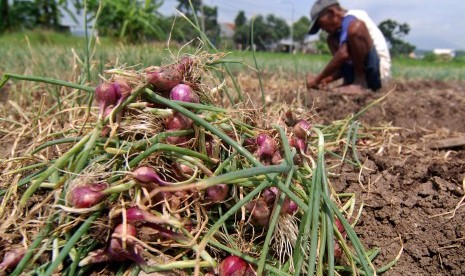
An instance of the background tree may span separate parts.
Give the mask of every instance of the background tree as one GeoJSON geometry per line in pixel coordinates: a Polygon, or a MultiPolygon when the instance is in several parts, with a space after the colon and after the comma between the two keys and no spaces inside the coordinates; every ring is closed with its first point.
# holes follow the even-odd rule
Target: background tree
{"type": "Polygon", "coordinates": [[[178,0],[177,10],[178,8],[178,10],[186,15],[191,15],[195,13],[197,14],[195,15],[200,15],[201,13],[202,0],[178,0]],[[191,7],[190,3],[192,3],[192,8],[193,6],[194,10],[191,9],[191,7]]]}
{"type": "Polygon", "coordinates": [[[311,22],[308,17],[304,16],[302,16],[302,17],[295,22],[294,21],[293,28],[293,32],[294,40],[302,43],[304,42],[308,34],[309,28],[311,22]]]}
{"type": "Polygon", "coordinates": [[[242,26],[246,24],[247,23],[247,19],[244,11],[239,11],[235,19],[234,18],[234,23],[236,27],[237,28],[242,26]]]}
{"type": "Polygon", "coordinates": [[[42,28],[59,30],[61,29],[60,20],[62,16],[60,8],[66,5],[66,0],[33,0],[28,1],[20,0],[15,0],[11,1],[7,0],[0,0],[0,14],[2,19],[0,21],[0,31],[3,31],[7,29],[23,29],[42,28]]]}
{"type": "MultiPolygon", "coordinates": [[[[197,18],[197,22],[206,35],[214,45],[216,43],[220,33],[220,28],[217,21],[218,11],[216,6],[212,7],[207,5],[202,5],[202,0],[191,0],[192,8],[188,0],[178,0],[179,3],[176,8],[181,12],[191,21],[195,23],[195,18],[197,18]]],[[[176,19],[172,35],[173,39],[180,42],[188,42],[200,36],[189,23],[182,18],[176,19]]],[[[174,20],[174,16],[170,19],[174,20]]]]}
{"type": "MultiPolygon", "coordinates": [[[[285,20],[282,18],[277,17],[272,14],[271,14],[266,17],[266,21],[265,23],[269,30],[268,30],[269,36],[266,36],[266,41],[268,44],[276,42],[284,38],[289,37],[290,33],[290,28],[287,24],[285,20]]],[[[261,35],[265,36],[265,32],[261,35]]]]}
{"type": "Polygon", "coordinates": [[[60,25],[59,23],[62,15],[59,10],[57,1],[53,0],[52,1],[48,0],[34,0],[35,4],[37,8],[36,24],[45,28],[50,29],[59,29],[60,25]]]}
{"type": "MultiPolygon", "coordinates": [[[[265,50],[269,49],[272,45],[278,42],[279,40],[289,36],[290,32],[290,28],[284,19],[275,16],[270,14],[266,18],[261,15],[259,15],[253,18],[254,35],[253,39],[255,46],[257,50],[265,50]]],[[[242,25],[236,27],[234,35],[234,42],[240,45],[241,49],[244,49],[250,46],[251,40],[251,22],[249,21],[242,25]]],[[[239,21],[243,22],[243,16],[240,12],[236,18],[239,21]]]]}
{"type": "Polygon", "coordinates": [[[389,19],[382,22],[378,26],[385,37],[389,45],[391,54],[392,56],[403,55],[408,55],[417,48],[413,45],[403,40],[403,39],[410,31],[410,26],[406,23],[401,24],[393,20],[389,19]]]}
{"type": "Polygon", "coordinates": [[[316,49],[318,53],[327,55],[331,54],[327,41],[328,37],[328,35],[326,32],[320,31],[319,34],[319,38],[316,42],[315,40],[315,49],[316,49]]]}
{"type": "Polygon", "coordinates": [[[9,7],[9,5],[8,0],[0,0],[0,18],[2,18],[2,20],[0,20],[0,32],[2,32],[8,29],[10,29],[9,7]]]}
{"type": "Polygon", "coordinates": [[[205,31],[204,31],[207,36],[212,42],[215,46],[216,44],[220,34],[220,27],[217,20],[218,14],[218,10],[216,6],[215,7],[207,6],[203,6],[203,11],[205,31]]]}
{"type": "Polygon", "coordinates": [[[244,11],[239,11],[234,21],[235,23],[235,28],[233,36],[233,40],[234,42],[240,50],[247,48],[250,44],[250,27],[248,23],[248,21],[245,15],[244,11]]]}

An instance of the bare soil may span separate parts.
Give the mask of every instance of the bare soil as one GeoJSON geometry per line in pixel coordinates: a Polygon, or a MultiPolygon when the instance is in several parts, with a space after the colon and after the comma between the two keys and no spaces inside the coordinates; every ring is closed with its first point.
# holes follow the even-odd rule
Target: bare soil
{"type": "MultiPolygon", "coordinates": [[[[398,263],[383,275],[465,275],[465,207],[461,200],[464,200],[465,147],[459,143],[443,144],[444,148],[437,149],[438,141],[450,142],[450,138],[465,137],[465,85],[461,83],[451,83],[422,81],[420,82],[400,82],[385,99],[374,106],[358,120],[371,126],[394,126],[400,129],[390,130],[390,138],[383,148],[361,150],[358,157],[365,167],[359,177],[360,171],[352,166],[344,166],[338,176],[330,179],[338,192],[355,192],[365,204],[360,222],[355,229],[368,248],[381,247],[381,253],[375,263],[378,267],[391,261],[399,252],[401,239],[404,249],[398,263]]],[[[329,92],[314,91],[310,93],[316,111],[316,122],[326,123],[345,118],[350,114],[354,114],[387,92],[370,93],[362,96],[343,96],[329,92]]],[[[286,99],[292,100],[292,95],[286,99]]]]}

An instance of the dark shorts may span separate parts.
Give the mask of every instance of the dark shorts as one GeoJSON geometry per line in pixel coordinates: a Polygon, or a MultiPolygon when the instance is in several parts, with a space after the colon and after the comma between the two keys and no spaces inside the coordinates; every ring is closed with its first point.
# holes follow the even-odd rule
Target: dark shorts
{"type": "MultiPolygon", "coordinates": [[[[381,88],[380,65],[380,60],[378,55],[374,47],[373,47],[368,54],[365,63],[365,73],[367,85],[371,90],[375,91],[381,88]]],[[[341,69],[341,74],[344,81],[344,85],[348,85],[353,83],[355,79],[354,69],[352,63],[344,63],[341,69]]]]}

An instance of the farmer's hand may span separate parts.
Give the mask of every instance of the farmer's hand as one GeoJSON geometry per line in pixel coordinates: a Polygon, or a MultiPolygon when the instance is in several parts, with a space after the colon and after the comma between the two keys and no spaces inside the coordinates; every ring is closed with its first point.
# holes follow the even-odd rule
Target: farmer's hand
{"type": "Polygon", "coordinates": [[[319,83],[315,75],[311,74],[307,74],[306,79],[307,90],[308,89],[319,89],[319,83]]]}

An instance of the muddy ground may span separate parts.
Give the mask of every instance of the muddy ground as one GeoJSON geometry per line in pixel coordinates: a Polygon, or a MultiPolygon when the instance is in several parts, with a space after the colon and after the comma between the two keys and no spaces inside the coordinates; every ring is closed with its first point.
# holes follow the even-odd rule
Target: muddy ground
{"type": "MultiPolygon", "coordinates": [[[[390,130],[384,147],[366,147],[359,152],[359,159],[366,165],[359,179],[359,170],[351,166],[344,166],[338,176],[330,179],[338,192],[356,192],[365,205],[361,218],[356,230],[367,247],[381,247],[381,253],[374,264],[380,265],[387,263],[398,254],[401,239],[404,248],[403,253],[395,266],[383,275],[465,275],[465,206],[459,206],[464,198],[465,154],[465,83],[423,82],[400,82],[385,99],[366,112],[360,119],[361,123],[373,126],[394,126],[400,129],[390,130]]],[[[315,121],[326,124],[357,112],[387,92],[373,93],[362,96],[342,96],[338,94],[315,91],[311,93],[316,113],[315,121]]],[[[292,95],[285,100],[293,100],[292,95]]]]}

